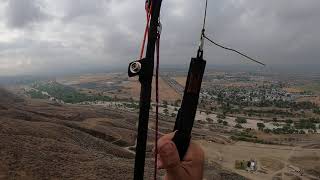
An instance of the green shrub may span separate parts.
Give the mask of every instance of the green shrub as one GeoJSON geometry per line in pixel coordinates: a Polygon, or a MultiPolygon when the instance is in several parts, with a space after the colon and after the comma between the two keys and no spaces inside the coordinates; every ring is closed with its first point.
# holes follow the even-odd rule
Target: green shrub
{"type": "Polygon", "coordinates": [[[236,124],[235,127],[236,128],[242,129],[243,127],[242,128],[241,124],[236,124]]]}
{"type": "Polygon", "coordinates": [[[263,123],[257,123],[257,126],[259,130],[263,130],[265,128],[265,124],[263,123]]]}
{"type": "Polygon", "coordinates": [[[238,117],[234,120],[239,124],[242,124],[247,123],[247,119],[243,117],[238,117]]]}
{"type": "Polygon", "coordinates": [[[225,119],[226,117],[226,116],[222,114],[218,114],[217,117],[217,118],[221,119],[225,119]]]}

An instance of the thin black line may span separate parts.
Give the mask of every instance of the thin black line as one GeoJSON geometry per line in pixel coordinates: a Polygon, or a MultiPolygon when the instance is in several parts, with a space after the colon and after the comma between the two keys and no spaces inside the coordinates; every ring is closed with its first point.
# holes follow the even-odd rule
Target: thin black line
{"type": "Polygon", "coordinates": [[[223,46],[215,42],[209,38],[204,34],[203,37],[215,45],[219,47],[227,50],[232,51],[242,56],[247,58],[248,59],[261,65],[265,66],[267,65],[254,59],[245,54],[238,51],[234,49],[223,46]]]}

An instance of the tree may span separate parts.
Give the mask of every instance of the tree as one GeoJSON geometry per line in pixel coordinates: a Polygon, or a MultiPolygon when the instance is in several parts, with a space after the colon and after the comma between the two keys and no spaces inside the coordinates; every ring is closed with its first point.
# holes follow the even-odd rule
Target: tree
{"type": "Polygon", "coordinates": [[[176,117],[176,115],[177,114],[173,113],[172,112],[171,117],[176,117]]]}
{"type": "Polygon", "coordinates": [[[214,120],[210,118],[206,118],[206,119],[208,123],[212,123],[213,121],[214,120]]]}
{"type": "Polygon", "coordinates": [[[317,108],[312,111],[316,114],[320,114],[320,108],[317,108]]]}
{"type": "Polygon", "coordinates": [[[237,117],[235,120],[237,123],[242,124],[248,123],[247,122],[246,118],[242,117],[237,117]]]}
{"type": "Polygon", "coordinates": [[[210,111],[208,110],[207,109],[205,113],[208,115],[210,114],[210,111]]]}
{"type": "Polygon", "coordinates": [[[236,123],[235,128],[242,129],[243,127],[242,128],[241,124],[237,124],[236,123]]]}
{"type": "Polygon", "coordinates": [[[219,119],[216,121],[220,124],[223,123],[223,120],[219,119]]]}
{"type": "Polygon", "coordinates": [[[268,134],[272,132],[272,130],[267,128],[266,127],[263,131],[268,134]]]}
{"type": "Polygon", "coordinates": [[[165,108],[163,111],[165,114],[166,115],[168,115],[169,111],[168,113],[168,109],[165,108]]]}
{"type": "Polygon", "coordinates": [[[261,131],[265,128],[265,124],[263,123],[257,123],[257,126],[260,131],[261,131]]]}
{"type": "Polygon", "coordinates": [[[292,124],[293,122],[293,120],[289,119],[288,119],[284,121],[288,124],[292,124]]]}
{"type": "Polygon", "coordinates": [[[221,119],[225,119],[226,117],[226,116],[222,114],[218,114],[217,117],[217,118],[221,119]]]}
{"type": "Polygon", "coordinates": [[[304,130],[300,130],[299,133],[300,134],[306,134],[304,130]]]}
{"type": "Polygon", "coordinates": [[[278,121],[276,117],[274,117],[273,120],[273,122],[277,122],[278,121]]]}
{"type": "Polygon", "coordinates": [[[179,105],[181,102],[181,100],[177,100],[174,102],[174,106],[179,106],[179,105]]]}
{"type": "Polygon", "coordinates": [[[227,121],[223,121],[223,125],[226,126],[228,126],[228,122],[227,121]]]}

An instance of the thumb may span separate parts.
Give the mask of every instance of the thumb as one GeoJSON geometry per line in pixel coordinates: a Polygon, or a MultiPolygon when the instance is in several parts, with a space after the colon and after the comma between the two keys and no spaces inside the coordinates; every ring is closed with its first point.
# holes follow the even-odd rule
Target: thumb
{"type": "Polygon", "coordinates": [[[159,151],[158,166],[161,169],[169,169],[177,167],[179,164],[180,166],[180,160],[178,152],[176,146],[170,139],[159,144],[159,151]]]}

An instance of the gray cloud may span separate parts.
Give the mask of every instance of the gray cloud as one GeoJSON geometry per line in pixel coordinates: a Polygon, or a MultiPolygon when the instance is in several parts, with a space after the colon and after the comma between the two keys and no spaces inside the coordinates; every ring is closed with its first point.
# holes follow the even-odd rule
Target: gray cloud
{"type": "MultiPolygon", "coordinates": [[[[54,0],[45,0],[41,1],[31,0],[11,0],[0,4],[0,11],[3,6],[5,11],[2,19],[6,20],[6,24],[0,23],[0,29],[4,36],[0,42],[0,70],[2,75],[11,72],[22,73],[44,71],[54,69],[67,70],[71,67],[81,69],[95,66],[99,67],[124,66],[130,61],[137,58],[145,24],[144,2],[140,0],[54,0]]],[[[320,53],[318,49],[320,45],[320,24],[318,18],[320,14],[320,1],[316,0],[255,0],[209,0],[207,27],[206,31],[208,36],[223,44],[243,51],[252,56],[260,59],[268,64],[314,64],[320,67],[320,53]]],[[[190,57],[195,55],[200,35],[203,12],[204,1],[164,0],[161,17],[163,28],[161,45],[161,64],[188,64],[190,57]]],[[[247,63],[243,58],[213,46],[206,42],[205,51],[205,57],[210,64],[234,64],[247,63]]]]}
{"type": "Polygon", "coordinates": [[[41,4],[40,1],[34,0],[9,0],[8,2],[7,9],[6,14],[7,12],[7,22],[8,26],[15,28],[22,28],[33,23],[44,20],[48,17],[42,10],[41,4]]]}

